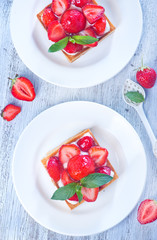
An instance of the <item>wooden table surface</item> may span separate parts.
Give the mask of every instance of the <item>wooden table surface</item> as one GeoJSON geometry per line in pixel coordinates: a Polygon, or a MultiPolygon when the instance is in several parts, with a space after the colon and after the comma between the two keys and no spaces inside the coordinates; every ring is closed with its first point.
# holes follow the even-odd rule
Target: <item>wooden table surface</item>
{"type": "MultiPolygon", "coordinates": [[[[129,77],[135,80],[135,73],[133,69],[140,64],[141,55],[143,55],[145,63],[157,70],[157,4],[156,0],[141,0],[144,23],[143,34],[137,50],[130,62],[119,74],[105,83],[98,86],[86,89],[67,89],[55,86],[42,80],[35,75],[26,67],[18,56],[11,39],[9,25],[10,10],[12,4],[12,0],[0,0],[0,109],[10,103],[14,103],[20,105],[24,111],[12,122],[7,122],[0,119],[0,240],[32,240],[36,239],[41,240],[71,240],[76,239],[87,240],[100,240],[104,239],[109,240],[157,240],[157,222],[143,226],[137,222],[137,209],[139,204],[143,199],[148,198],[157,199],[157,159],[153,156],[151,144],[144,127],[135,111],[123,102],[121,91],[124,80],[129,77]],[[36,116],[44,110],[59,103],[74,100],[85,100],[103,104],[115,110],[127,119],[135,129],[140,137],[146,151],[148,166],[148,170],[146,183],[144,191],[138,204],[128,217],[116,226],[109,230],[100,234],[87,237],[73,237],[61,235],[54,232],[49,231],[34,221],[25,211],[21,205],[15,193],[12,180],[11,168],[14,149],[20,135],[29,122],[36,116]],[[28,77],[34,84],[37,95],[30,108],[30,103],[19,101],[12,97],[9,90],[10,83],[7,77],[13,77],[17,73],[28,77]]],[[[146,101],[144,105],[145,112],[155,134],[157,137],[157,82],[155,87],[146,91],[147,97],[146,101]]]]}

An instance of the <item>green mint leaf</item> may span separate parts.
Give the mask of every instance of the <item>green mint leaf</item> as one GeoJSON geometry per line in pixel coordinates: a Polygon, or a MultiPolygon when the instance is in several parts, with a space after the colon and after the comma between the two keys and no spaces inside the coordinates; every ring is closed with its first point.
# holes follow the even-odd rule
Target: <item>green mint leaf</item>
{"type": "Polygon", "coordinates": [[[77,44],[85,45],[94,43],[94,42],[98,41],[98,39],[90,36],[83,36],[76,35],[72,36],[72,40],[73,38],[77,44]]]}
{"type": "Polygon", "coordinates": [[[51,198],[51,199],[56,200],[64,200],[68,199],[74,195],[76,191],[76,188],[75,190],[77,183],[69,183],[71,184],[67,184],[66,186],[61,187],[55,191],[52,197],[51,198]]]}
{"type": "Polygon", "coordinates": [[[48,50],[48,52],[56,52],[63,49],[67,46],[69,38],[70,37],[66,37],[57,42],[51,45],[51,46],[48,50]]]}
{"type": "Polygon", "coordinates": [[[138,92],[131,91],[129,92],[128,92],[124,95],[133,102],[138,103],[144,102],[144,100],[145,100],[143,95],[137,91],[138,92]]]}
{"type": "Polygon", "coordinates": [[[76,43],[74,39],[71,37],[69,37],[69,41],[73,43],[74,45],[76,43]]]}
{"type": "Polygon", "coordinates": [[[82,186],[89,188],[96,188],[101,186],[109,182],[114,178],[106,174],[98,173],[94,173],[89,175],[88,176],[81,179],[80,181],[82,186]]]}
{"type": "Polygon", "coordinates": [[[78,196],[79,202],[79,204],[82,200],[83,198],[82,191],[81,193],[82,186],[78,185],[76,185],[76,188],[75,188],[77,196],[78,196]]]}

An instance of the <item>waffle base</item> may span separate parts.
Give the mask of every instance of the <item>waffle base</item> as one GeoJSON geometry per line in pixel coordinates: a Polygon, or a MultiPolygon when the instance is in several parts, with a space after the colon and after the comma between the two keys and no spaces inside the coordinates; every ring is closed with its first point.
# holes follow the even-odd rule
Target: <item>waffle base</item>
{"type": "MultiPolygon", "coordinates": [[[[91,47],[87,47],[85,48],[79,52],[74,55],[70,55],[67,53],[63,51],[62,51],[63,53],[71,64],[73,62],[83,55],[89,50],[91,49],[91,47]]],[[[104,14],[110,26],[110,31],[102,36],[99,40],[99,42],[103,41],[104,39],[112,33],[113,33],[116,28],[115,27],[107,17],[105,14],[104,14]]],[[[44,11],[44,9],[39,13],[38,12],[37,17],[38,19],[45,29],[47,32],[47,30],[42,22],[41,18],[44,11]]],[[[97,5],[98,5],[95,0],[93,0],[93,3],[97,5]]],[[[51,7],[51,4],[50,4],[46,7],[51,7]]]]}
{"type": "MultiPolygon", "coordinates": [[[[99,145],[97,141],[94,136],[90,130],[91,129],[87,129],[83,131],[70,138],[54,149],[52,151],[48,152],[46,157],[41,160],[41,161],[47,171],[47,162],[49,158],[57,154],[58,151],[62,145],[66,144],[70,144],[75,141],[82,137],[85,133],[89,133],[93,138],[96,144],[99,145]]],[[[99,192],[106,188],[108,186],[115,181],[118,177],[117,173],[116,172],[108,159],[107,160],[107,166],[114,172],[114,176],[112,180],[104,186],[100,188],[99,192]]],[[[84,202],[84,200],[82,200],[79,204],[79,202],[75,204],[72,204],[66,200],[65,201],[71,210],[75,208],[84,202]]],[[[59,187],[58,183],[54,182],[52,178],[51,179],[52,181],[57,188],[59,188],[59,187]]]]}

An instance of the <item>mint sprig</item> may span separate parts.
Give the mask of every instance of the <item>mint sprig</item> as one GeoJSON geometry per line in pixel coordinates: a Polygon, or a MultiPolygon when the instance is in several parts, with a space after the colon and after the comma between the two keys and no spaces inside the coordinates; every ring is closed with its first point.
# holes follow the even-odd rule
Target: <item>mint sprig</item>
{"type": "Polygon", "coordinates": [[[137,91],[136,92],[134,91],[129,91],[131,92],[127,92],[125,95],[128,99],[135,103],[140,103],[145,101],[143,100],[145,100],[143,95],[137,91]]]}
{"type": "Polygon", "coordinates": [[[51,199],[56,200],[66,200],[70,198],[76,193],[78,197],[80,203],[82,201],[83,197],[82,193],[81,191],[82,187],[91,188],[96,188],[101,186],[109,182],[114,178],[109,175],[100,173],[92,173],[94,174],[89,174],[89,175],[81,179],[80,182],[75,182],[68,184],[65,186],[61,187],[56,190],[51,198],[51,199]]]}
{"type": "Polygon", "coordinates": [[[69,41],[73,43],[73,44],[78,43],[76,44],[86,45],[91,44],[97,41],[98,41],[98,39],[90,36],[85,36],[73,35],[75,36],[66,37],[55,43],[51,45],[49,49],[48,48],[48,52],[56,52],[65,48],[67,45],[69,41]]]}

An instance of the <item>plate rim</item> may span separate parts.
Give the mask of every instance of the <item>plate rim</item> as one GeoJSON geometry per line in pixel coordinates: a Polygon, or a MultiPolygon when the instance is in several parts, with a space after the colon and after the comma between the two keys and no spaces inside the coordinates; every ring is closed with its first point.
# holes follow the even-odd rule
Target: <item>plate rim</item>
{"type": "Polygon", "coordinates": [[[51,107],[47,108],[49,109],[44,110],[40,113],[34,118],[30,121],[28,125],[26,125],[26,126],[20,135],[20,136],[16,144],[13,155],[11,170],[13,183],[14,189],[20,203],[28,215],[30,215],[34,221],[38,223],[41,226],[51,231],[55,232],[59,234],[70,236],[77,236],[81,237],[86,236],[90,236],[92,235],[101,233],[106,231],[114,227],[124,220],[134,209],[136,206],[143,193],[145,186],[147,174],[147,160],[145,150],[142,142],[139,136],[134,128],[129,122],[128,120],[124,118],[121,114],[109,107],[102,104],[97,103],[89,101],[67,101],[69,102],[60,103],[51,107]],[[16,185],[14,175],[14,166],[16,151],[18,148],[18,146],[25,132],[34,121],[46,112],[51,111],[51,109],[56,108],[61,106],[59,105],[64,105],[75,104],[75,103],[79,104],[80,103],[93,104],[104,108],[105,110],[106,108],[108,109],[112,112],[116,114],[120,117],[123,118],[124,121],[131,126],[134,133],[138,138],[142,146],[145,159],[145,172],[144,174],[145,176],[142,189],[137,201],[127,214],[119,221],[115,223],[110,227],[104,230],[100,231],[95,231],[95,233],[82,234],[80,233],[74,234],[76,233],[68,233],[63,231],[59,231],[48,227],[42,223],[35,217],[31,213],[24,204],[16,187],[16,185]]]}

